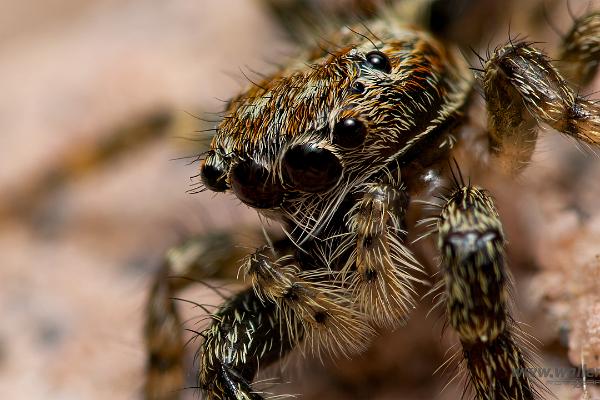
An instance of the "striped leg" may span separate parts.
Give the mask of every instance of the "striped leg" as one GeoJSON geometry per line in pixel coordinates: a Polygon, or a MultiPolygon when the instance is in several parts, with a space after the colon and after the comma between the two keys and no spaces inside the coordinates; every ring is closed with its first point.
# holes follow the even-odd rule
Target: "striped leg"
{"type": "Polygon", "coordinates": [[[184,328],[173,300],[181,290],[206,278],[230,278],[235,275],[235,270],[231,267],[236,264],[236,260],[244,256],[236,245],[236,239],[227,233],[217,232],[191,238],[181,245],[170,250],[163,264],[154,278],[146,305],[144,336],[147,351],[146,378],[144,384],[144,400],[179,400],[182,396],[182,389],[185,385],[184,354],[184,328]]]}
{"type": "Polygon", "coordinates": [[[265,397],[251,386],[259,366],[264,367],[284,356],[294,346],[287,334],[287,330],[281,328],[281,322],[275,303],[258,297],[254,290],[250,288],[230,298],[213,317],[214,323],[201,334],[204,338],[200,354],[200,365],[199,384],[206,399],[214,399],[259,400],[265,397]]]}
{"type": "Polygon", "coordinates": [[[600,145],[600,108],[597,103],[578,96],[569,86],[553,66],[547,56],[527,43],[521,42],[509,44],[497,50],[490,59],[485,62],[482,84],[488,111],[490,149],[502,168],[513,174],[518,173],[530,160],[537,137],[534,123],[544,123],[561,132],[587,144],[600,145]]]}
{"type": "Polygon", "coordinates": [[[504,240],[501,224],[489,194],[481,189],[469,186],[458,188],[451,194],[442,210],[438,226],[439,231],[438,244],[442,257],[442,270],[445,286],[446,310],[450,324],[459,335],[471,384],[479,400],[536,400],[536,391],[528,377],[517,372],[529,365],[517,339],[519,332],[510,315],[508,302],[509,280],[505,265],[504,240]]]}

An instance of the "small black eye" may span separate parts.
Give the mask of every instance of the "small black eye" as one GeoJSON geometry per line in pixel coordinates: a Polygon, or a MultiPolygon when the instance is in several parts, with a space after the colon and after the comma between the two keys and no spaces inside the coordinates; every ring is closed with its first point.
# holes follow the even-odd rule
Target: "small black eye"
{"type": "Polygon", "coordinates": [[[391,65],[389,60],[387,56],[383,53],[379,51],[370,51],[366,56],[366,60],[372,67],[376,69],[387,73],[391,73],[391,65]]]}
{"type": "Polygon", "coordinates": [[[283,190],[273,179],[266,168],[256,162],[248,160],[240,162],[233,167],[230,178],[233,192],[243,202],[253,207],[261,209],[268,208],[273,208],[279,206],[283,199],[283,190]]]}
{"type": "Polygon", "coordinates": [[[294,187],[299,190],[311,193],[315,193],[327,191],[335,185],[339,180],[342,174],[342,166],[338,158],[329,150],[318,147],[314,144],[308,143],[309,144],[298,145],[289,149],[284,156],[282,162],[282,167],[287,178],[294,187]]]}
{"type": "Polygon", "coordinates": [[[228,189],[227,181],[226,180],[228,167],[222,160],[213,154],[209,154],[206,159],[202,161],[200,169],[200,177],[203,184],[210,190],[216,192],[222,192],[228,189]]]}
{"type": "Polygon", "coordinates": [[[364,93],[366,89],[364,84],[360,82],[356,81],[351,86],[351,90],[353,93],[360,94],[364,93]]]}
{"type": "Polygon", "coordinates": [[[343,119],[335,124],[333,131],[333,143],[344,148],[354,148],[362,144],[366,136],[366,126],[359,120],[351,117],[343,119]]]}

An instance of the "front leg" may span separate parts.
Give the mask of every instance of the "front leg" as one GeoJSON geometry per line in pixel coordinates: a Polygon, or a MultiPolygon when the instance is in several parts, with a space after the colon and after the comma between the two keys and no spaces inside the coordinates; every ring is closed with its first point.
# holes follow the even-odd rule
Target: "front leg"
{"type": "Polygon", "coordinates": [[[403,244],[406,234],[404,227],[406,210],[408,206],[408,195],[400,186],[386,183],[378,183],[367,186],[362,198],[350,212],[349,224],[350,238],[355,247],[349,262],[343,272],[350,285],[353,297],[361,310],[377,325],[395,328],[402,322],[409,310],[413,306],[412,295],[414,291],[411,281],[416,281],[415,272],[420,271],[419,263],[415,260],[409,249],[403,244]]]}
{"type": "Polygon", "coordinates": [[[509,278],[505,265],[504,238],[500,221],[490,196],[487,192],[476,187],[464,186],[456,189],[447,199],[438,222],[438,244],[442,258],[442,270],[445,287],[446,311],[450,324],[459,335],[470,382],[476,393],[478,400],[532,400],[537,398],[534,382],[530,381],[527,367],[531,366],[519,343],[520,331],[510,315],[509,304],[509,278]]]}
{"type": "Polygon", "coordinates": [[[268,246],[260,248],[246,259],[242,272],[251,279],[253,287],[231,298],[213,317],[214,323],[201,334],[205,337],[201,351],[200,387],[209,399],[260,399],[264,398],[251,386],[259,366],[265,366],[283,357],[292,349],[299,346],[305,351],[320,355],[324,352],[334,356],[351,354],[364,351],[374,332],[363,316],[347,298],[344,288],[340,288],[336,281],[336,274],[328,270],[302,270],[301,265],[289,252],[291,245],[287,243],[277,243],[274,249],[268,246]]]}
{"type": "Polygon", "coordinates": [[[294,346],[285,329],[281,329],[281,320],[277,311],[277,305],[273,302],[258,298],[252,287],[230,298],[213,317],[214,323],[202,333],[204,340],[200,356],[200,368],[199,381],[202,392],[209,399],[221,399],[254,400],[263,399],[262,395],[253,389],[252,382],[260,366],[266,366],[284,356],[294,346]]]}
{"type": "Polygon", "coordinates": [[[244,272],[251,278],[255,292],[258,296],[276,304],[281,328],[287,331],[287,336],[295,343],[304,345],[304,350],[320,356],[324,352],[334,356],[343,355],[347,356],[365,350],[374,332],[365,319],[363,314],[356,310],[348,299],[344,288],[339,286],[335,274],[328,270],[314,270],[302,271],[300,264],[293,256],[286,256],[276,259],[272,250],[268,247],[263,247],[247,259],[244,272]]]}

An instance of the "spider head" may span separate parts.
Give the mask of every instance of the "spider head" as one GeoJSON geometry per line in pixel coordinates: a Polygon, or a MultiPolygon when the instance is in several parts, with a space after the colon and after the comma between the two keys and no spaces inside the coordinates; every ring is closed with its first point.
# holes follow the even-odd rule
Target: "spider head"
{"type": "Polygon", "coordinates": [[[423,137],[432,132],[461,107],[470,88],[470,80],[458,77],[467,68],[439,43],[425,33],[412,29],[377,25],[370,33],[373,40],[348,27],[338,33],[343,47],[327,50],[320,48],[305,58],[309,62],[299,63],[259,83],[254,83],[248,91],[232,100],[212,142],[211,149],[201,167],[201,177],[206,187],[214,191],[231,190],[243,202],[257,209],[273,210],[311,198],[330,199],[353,191],[402,155],[423,137]]]}

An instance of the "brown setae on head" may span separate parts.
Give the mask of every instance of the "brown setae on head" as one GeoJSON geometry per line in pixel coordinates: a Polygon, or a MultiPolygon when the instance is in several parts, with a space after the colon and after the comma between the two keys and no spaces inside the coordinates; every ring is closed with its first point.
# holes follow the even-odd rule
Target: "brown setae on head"
{"type": "Polygon", "coordinates": [[[386,24],[374,24],[364,35],[354,28],[346,27],[337,33],[336,49],[328,42],[309,53],[308,62],[298,62],[259,83],[254,84],[244,93],[231,101],[212,141],[211,148],[201,166],[201,179],[208,189],[218,192],[231,190],[241,201],[254,208],[266,210],[290,209],[290,204],[310,198],[328,201],[351,192],[391,163],[400,159],[412,147],[458,113],[465,102],[471,86],[465,61],[424,32],[386,24]]]}

